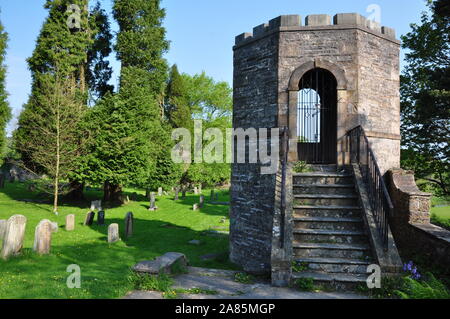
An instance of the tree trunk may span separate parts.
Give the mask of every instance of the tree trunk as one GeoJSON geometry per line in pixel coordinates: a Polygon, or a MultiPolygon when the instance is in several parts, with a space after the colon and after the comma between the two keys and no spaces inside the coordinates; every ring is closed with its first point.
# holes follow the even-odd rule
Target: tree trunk
{"type": "Polygon", "coordinates": [[[71,181],[70,183],[70,187],[71,191],[66,195],[67,199],[78,201],[82,201],[85,200],[84,193],[84,189],[85,185],[84,183],[80,183],[76,181],[71,181]]]}
{"type": "Polygon", "coordinates": [[[106,202],[121,202],[122,200],[121,196],[122,194],[122,189],[121,185],[115,185],[108,182],[105,182],[104,187],[104,199],[102,199],[106,202]]]}

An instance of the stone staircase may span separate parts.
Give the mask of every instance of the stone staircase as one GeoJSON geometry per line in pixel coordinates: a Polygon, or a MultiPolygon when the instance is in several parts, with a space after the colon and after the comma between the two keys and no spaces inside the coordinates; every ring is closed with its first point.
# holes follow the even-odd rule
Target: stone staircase
{"type": "Polygon", "coordinates": [[[367,267],[373,263],[373,256],[363,221],[363,214],[357,195],[353,176],[346,171],[338,172],[336,166],[316,166],[313,173],[294,174],[293,179],[294,201],[294,210],[293,243],[294,261],[298,267],[294,267],[293,279],[308,278],[313,279],[316,285],[330,286],[336,289],[353,289],[367,281],[367,267]]]}

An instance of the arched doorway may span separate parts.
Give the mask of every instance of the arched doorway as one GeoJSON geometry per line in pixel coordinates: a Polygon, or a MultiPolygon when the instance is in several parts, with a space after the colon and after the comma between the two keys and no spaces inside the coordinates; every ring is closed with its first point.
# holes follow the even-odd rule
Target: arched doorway
{"type": "Polygon", "coordinates": [[[337,164],[337,80],[331,72],[321,68],[314,68],[304,74],[300,81],[298,95],[297,124],[298,148],[298,159],[309,164],[337,164]]]}

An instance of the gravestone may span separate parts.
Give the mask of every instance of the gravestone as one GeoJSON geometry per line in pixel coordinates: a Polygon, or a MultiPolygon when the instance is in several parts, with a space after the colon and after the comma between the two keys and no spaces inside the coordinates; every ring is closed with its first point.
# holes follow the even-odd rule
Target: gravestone
{"type": "Polygon", "coordinates": [[[163,189],[164,188],[160,187],[158,189],[158,195],[160,198],[163,194],[163,189]]]}
{"type": "Polygon", "coordinates": [[[179,187],[175,188],[175,196],[174,200],[177,201],[179,200],[179,188],[177,188],[179,187]]]}
{"type": "Polygon", "coordinates": [[[74,231],[75,229],[75,215],[73,214],[66,216],[66,223],[65,227],[66,231],[74,231]]]}
{"type": "Polygon", "coordinates": [[[108,228],[108,243],[115,243],[119,241],[120,241],[119,230],[119,225],[117,224],[110,224],[108,228]]]}
{"type": "Polygon", "coordinates": [[[12,256],[19,254],[23,246],[23,240],[24,240],[26,224],[27,220],[25,216],[19,215],[15,215],[8,219],[6,226],[6,229],[4,233],[3,243],[1,253],[1,258],[5,260],[12,256]]]}
{"type": "Polygon", "coordinates": [[[3,240],[6,230],[7,222],[6,220],[0,220],[0,241],[3,240]]]}
{"type": "Polygon", "coordinates": [[[95,216],[95,212],[90,212],[88,213],[87,213],[84,224],[86,226],[92,226],[92,225],[94,221],[95,216]]]}
{"type": "Polygon", "coordinates": [[[197,195],[199,194],[198,189],[197,187],[194,187],[194,194],[197,195]]]}
{"type": "Polygon", "coordinates": [[[53,223],[48,220],[43,220],[35,227],[35,237],[34,241],[33,250],[40,255],[49,254],[51,249],[51,241],[53,230],[53,223]]]}
{"type": "Polygon", "coordinates": [[[143,261],[138,263],[132,268],[134,272],[155,275],[162,274],[160,273],[169,274],[174,273],[175,270],[179,270],[180,266],[183,269],[187,270],[188,264],[188,260],[184,254],[172,252],[169,252],[162,256],[158,257],[154,260],[150,261],[143,261]],[[173,269],[176,264],[177,269],[173,269]]]}
{"type": "Polygon", "coordinates": [[[94,210],[102,211],[102,201],[100,200],[96,200],[98,201],[92,201],[91,204],[91,211],[96,211],[94,210]]]}
{"type": "Polygon", "coordinates": [[[204,195],[202,195],[201,194],[200,199],[199,207],[202,208],[204,207],[204,203],[205,199],[204,195]]]}
{"type": "Polygon", "coordinates": [[[125,237],[128,238],[132,236],[133,234],[134,220],[134,216],[132,212],[130,212],[126,214],[125,219],[125,237]]]}
{"type": "Polygon", "coordinates": [[[152,192],[150,196],[150,206],[149,211],[155,211],[159,208],[156,205],[156,197],[155,193],[152,192]]]}
{"type": "Polygon", "coordinates": [[[105,213],[104,211],[100,211],[98,214],[97,221],[97,225],[102,226],[106,225],[105,224],[105,213]]]}
{"type": "Polygon", "coordinates": [[[193,207],[193,211],[197,211],[199,209],[199,205],[198,204],[194,204],[193,207]]]}

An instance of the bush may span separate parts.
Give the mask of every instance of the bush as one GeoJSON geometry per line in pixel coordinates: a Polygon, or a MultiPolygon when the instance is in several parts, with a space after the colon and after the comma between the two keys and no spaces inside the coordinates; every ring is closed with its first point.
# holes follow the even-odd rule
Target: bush
{"type": "Polygon", "coordinates": [[[300,291],[304,291],[309,292],[314,290],[314,280],[311,278],[300,278],[295,281],[295,285],[300,291]]]}
{"type": "Polygon", "coordinates": [[[418,281],[408,277],[403,278],[403,284],[401,289],[394,291],[398,296],[403,299],[450,299],[450,293],[447,289],[444,284],[435,278],[431,273],[427,273],[425,277],[428,279],[424,280],[418,281]]]}
{"type": "Polygon", "coordinates": [[[296,173],[307,173],[312,171],[311,167],[305,162],[301,161],[299,161],[294,165],[293,170],[296,173]]]}

